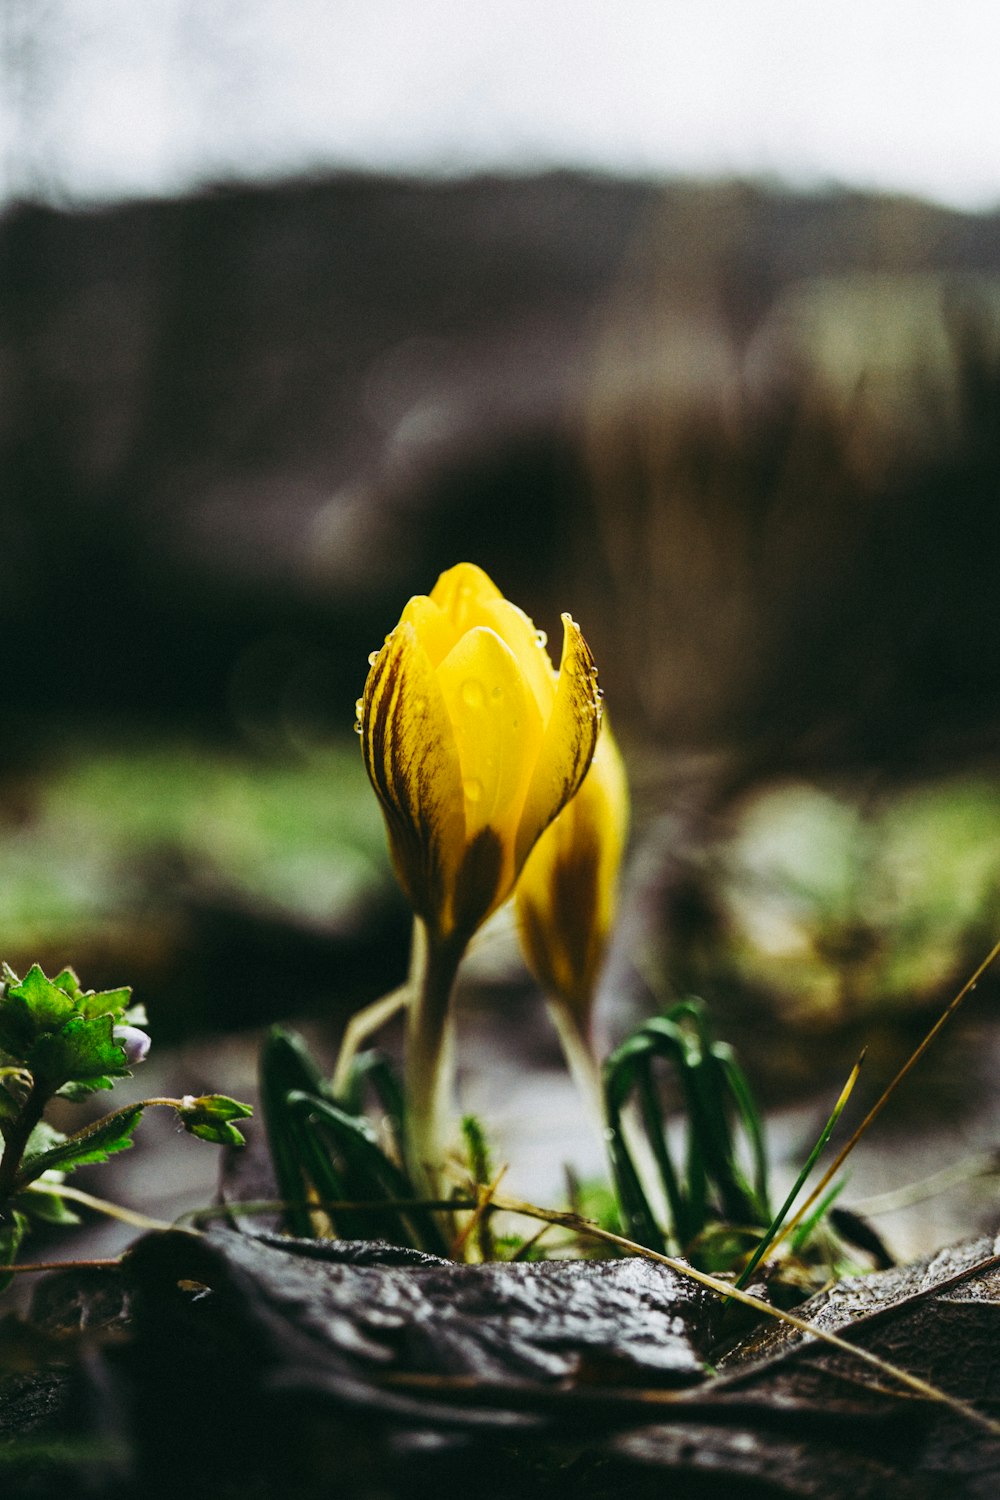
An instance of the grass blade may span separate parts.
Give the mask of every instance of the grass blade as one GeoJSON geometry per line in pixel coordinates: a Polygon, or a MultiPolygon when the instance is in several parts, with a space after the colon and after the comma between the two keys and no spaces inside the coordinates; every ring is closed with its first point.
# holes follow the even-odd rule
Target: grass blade
{"type": "Polygon", "coordinates": [[[865,1055],[863,1051],[851,1073],[821,1133],[781,1207],[735,1284],[740,1290],[746,1285],[753,1271],[771,1246],[780,1242],[778,1238],[782,1225],[818,1158],[824,1149],[857,1082],[865,1055]]]}

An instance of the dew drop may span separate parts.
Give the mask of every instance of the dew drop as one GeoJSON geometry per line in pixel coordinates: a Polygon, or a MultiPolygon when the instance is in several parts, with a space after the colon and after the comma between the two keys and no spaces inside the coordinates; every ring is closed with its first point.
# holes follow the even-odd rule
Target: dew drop
{"type": "Polygon", "coordinates": [[[503,688],[499,685],[495,685],[492,689],[490,695],[491,699],[495,702],[499,702],[503,697],[503,688]]]}
{"type": "Polygon", "coordinates": [[[420,695],[415,698],[413,707],[416,715],[421,716],[426,715],[428,708],[428,699],[425,695],[420,695]]]}
{"type": "Polygon", "coordinates": [[[360,720],[356,720],[354,724],[354,732],[359,735],[359,736],[363,734],[363,728],[362,724],[360,720]]]}
{"type": "Polygon", "coordinates": [[[464,781],[464,792],[466,797],[469,802],[474,803],[480,801],[483,795],[483,785],[481,781],[475,778],[471,778],[464,781]]]}
{"type": "Polygon", "coordinates": [[[538,629],[535,634],[536,643],[539,647],[544,649],[548,643],[548,638],[547,634],[544,630],[538,629]]]}
{"type": "Polygon", "coordinates": [[[355,705],[355,711],[357,719],[360,721],[363,713],[363,698],[357,698],[355,705]]]}
{"type": "Polygon", "coordinates": [[[471,678],[462,683],[461,690],[461,698],[466,707],[473,709],[481,708],[485,701],[485,691],[482,683],[475,679],[471,678]]]}
{"type": "Polygon", "coordinates": [[[367,658],[369,666],[373,666],[378,658],[379,653],[376,649],[369,653],[368,658],[367,658]]]}

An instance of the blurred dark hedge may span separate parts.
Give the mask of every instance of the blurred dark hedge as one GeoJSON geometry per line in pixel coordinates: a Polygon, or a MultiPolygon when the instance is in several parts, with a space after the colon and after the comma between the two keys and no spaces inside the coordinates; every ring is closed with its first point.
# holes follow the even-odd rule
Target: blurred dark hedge
{"type": "Polygon", "coordinates": [[[432,183],[348,177],[76,212],[15,205],[0,223],[0,533],[4,756],[9,767],[38,754],[34,724],[69,714],[267,740],[277,721],[311,734],[348,726],[368,652],[394,620],[401,600],[461,556],[481,561],[551,631],[570,606],[592,635],[620,724],[661,744],[732,743],[764,759],[899,761],[995,748],[1000,621],[993,599],[1000,543],[996,514],[1000,349],[996,334],[1000,220],[845,192],[805,198],[744,185],[654,184],[567,175],[432,183]]]}

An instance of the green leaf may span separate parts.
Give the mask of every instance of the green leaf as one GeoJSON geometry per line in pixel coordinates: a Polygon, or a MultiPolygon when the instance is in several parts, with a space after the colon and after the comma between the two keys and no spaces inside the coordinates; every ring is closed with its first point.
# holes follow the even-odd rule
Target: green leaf
{"type": "Polygon", "coordinates": [[[67,967],[54,977],[51,983],[72,999],[76,1000],[83,994],[77,974],[71,967],[67,967]]]}
{"type": "Polygon", "coordinates": [[[80,1102],[95,1092],[113,1088],[114,1084],[122,1078],[130,1075],[126,1073],[112,1076],[101,1075],[86,1079],[70,1081],[61,1086],[56,1092],[55,1097],[66,1099],[73,1102],[80,1102]]]}
{"type": "Polygon", "coordinates": [[[41,1036],[29,1054],[28,1062],[35,1076],[50,1080],[57,1086],[70,1082],[78,1082],[91,1089],[110,1087],[114,1079],[131,1076],[124,1050],[113,1038],[114,1018],[109,1013],[90,1018],[75,1014],[58,1032],[41,1036]]]}
{"type": "Polygon", "coordinates": [[[358,1210],[350,1228],[341,1224],[343,1214],[334,1214],[335,1221],[346,1237],[379,1238],[445,1255],[448,1249],[431,1213],[420,1207],[401,1209],[378,1209],[380,1199],[415,1199],[414,1187],[406,1173],[386,1156],[377,1143],[368,1120],[349,1115],[325,1099],[292,1091],[285,1101],[291,1116],[300,1120],[310,1136],[325,1146],[343,1184],[343,1192],[350,1201],[371,1207],[358,1210]]]}
{"type": "Polygon", "coordinates": [[[113,990],[99,992],[82,990],[78,976],[72,968],[66,967],[49,983],[60,990],[73,1001],[76,1012],[89,1018],[110,1013],[119,1022],[129,1005],[132,992],[130,987],[120,987],[113,990]]]}
{"type": "Polygon", "coordinates": [[[69,1227],[81,1223],[80,1217],[68,1207],[61,1193],[61,1172],[44,1173],[41,1178],[31,1183],[17,1198],[17,1204],[32,1222],[36,1220],[48,1225],[69,1227]]]}
{"type": "MultiPolygon", "coordinates": [[[[383,1112],[398,1158],[403,1161],[408,1160],[409,1148],[405,1099],[401,1085],[387,1056],[376,1049],[357,1054],[353,1060],[343,1099],[331,1099],[348,1114],[358,1116],[364,1113],[364,1095],[366,1086],[371,1088],[383,1112]]],[[[312,1090],[324,1097],[330,1097],[325,1090],[312,1090]]]]}
{"type": "Polygon", "coordinates": [[[4,964],[5,983],[0,994],[0,1050],[23,1063],[54,1090],[71,1081],[81,1085],[76,1094],[112,1086],[113,1079],[129,1076],[124,1052],[112,1039],[113,1026],[123,1021],[132,993],[127,987],[102,992],[82,991],[76,973],[67,967],[50,981],[37,963],[32,965],[22,981],[4,964]]]}
{"type": "Polygon", "coordinates": [[[77,997],[80,1012],[89,1018],[111,1014],[116,1025],[124,1020],[126,1011],[129,1009],[132,992],[130,988],[125,987],[102,992],[88,992],[77,997]]]}
{"type": "Polygon", "coordinates": [[[37,1156],[61,1144],[66,1138],[66,1134],[52,1126],[49,1122],[43,1119],[35,1125],[28,1139],[26,1150],[26,1156],[37,1156]]]}
{"type": "Polygon", "coordinates": [[[185,1096],[178,1114],[184,1129],[197,1137],[219,1145],[245,1146],[245,1136],[231,1121],[250,1117],[253,1111],[251,1106],[223,1095],[215,1094],[196,1097],[185,1096]]]}
{"type": "Polygon", "coordinates": [[[0,1002],[0,1048],[22,1061],[28,1059],[37,1040],[46,1033],[57,1031],[77,1013],[73,999],[48,980],[39,966],[35,963],[22,981],[6,984],[0,1002]]]}
{"type": "Polygon", "coordinates": [[[57,1168],[62,1171],[70,1171],[80,1166],[104,1162],[112,1155],[133,1145],[132,1137],[142,1115],[143,1105],[117,1111],[68,1137],[58,1144],[39,1154],[26,1157],[17,1179],[17,1188],[23,1188],[47,1171],[57,1168]]]}
{"type": "MultiPolygon", "coordinates": [[[[260,1095],[268,1144],[280,1195],[289,1206],[285,1211],[285,1223],[291,1233],[304,1238],[314,1234],[312,1218],[305,1204],[309,1191],[309,1178],[303,1156],[309,1152],[311,1138],[303,1142],[304,1126],[288,1111],[287,1098],[290,1092],[320,1093],[323,1087],[321,1073],[299,1033],[275,1025],[262,1042],[259,1065],[260,1095]]],[[[339,1182],[335,1191],[323,1194],[332,1198],[341,1196],[339,1182]]],[[[318,1143],[312,1143],[317,1156],[323,1155],[318,1143]]]]}
{"type": "MultiPolygon", "coordinates": [[[[8,1204],[0,1210],[0,1265],[14,1265],[22,1241],[28,1225],[25,1215],[8,1204]]],[[[12,1273],[0,1275],[0,1291],[6,1289],[12,1279],[12,1273]]]]}

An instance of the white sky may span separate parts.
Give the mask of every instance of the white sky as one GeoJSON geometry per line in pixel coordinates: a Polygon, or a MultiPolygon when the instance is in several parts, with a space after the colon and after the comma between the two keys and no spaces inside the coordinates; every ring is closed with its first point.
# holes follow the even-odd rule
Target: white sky
{"type": "Polygon", "coordinates": [[[198,182],[344,166],[444,172],[570,165],[646,174],[766,174],[799,186],[837,182],[910,191],[962,206],[1000,205],[1000,6],[993,0],[685,0],[3,0],[0,147],[4,193],[39,186],[53,196],[101,197],[177,191],[198,182]]]}

